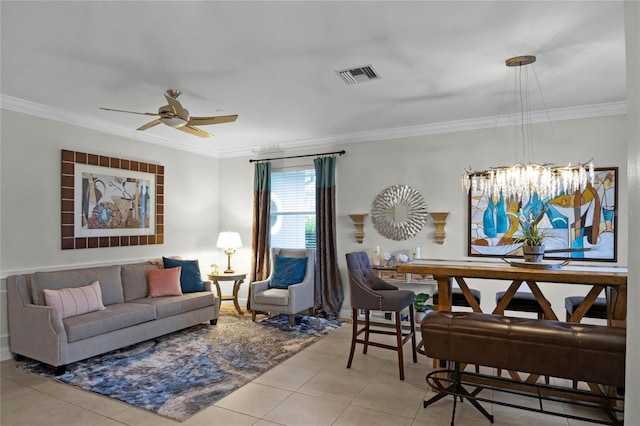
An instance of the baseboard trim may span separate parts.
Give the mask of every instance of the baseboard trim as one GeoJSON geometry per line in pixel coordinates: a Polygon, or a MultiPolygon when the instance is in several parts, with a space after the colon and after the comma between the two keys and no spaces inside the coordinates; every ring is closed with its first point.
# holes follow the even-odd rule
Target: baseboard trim
{"type": "Polygon", "coordinates": [[[13,358],[13,355],[10,350],[9,343],[9,336],[7,335],[5,336],[1,336],[0,339],[0,361],[4,361],[13,358]]]}

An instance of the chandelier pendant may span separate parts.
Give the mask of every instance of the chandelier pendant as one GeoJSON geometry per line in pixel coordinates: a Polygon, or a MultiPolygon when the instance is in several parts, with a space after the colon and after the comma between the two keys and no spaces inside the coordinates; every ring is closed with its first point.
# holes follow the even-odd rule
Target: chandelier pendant
{"type": "MultiPolygon", "coordinates": [[[[590,159],[587,163],[571,166],[553,167],[549,164],[540,164],[519,162],[511,166],[505,167],[497,167],[482,171],[465,170],[461,180],[463,189],[468,192],[487,194],[494,197],[502,196],[520,201],[525,197],[530,199],[535,192],[541,199],[553,198],[564,193],[584,192],[588,184],[594,185],[595,176],[594,167],[590,159]]],[[[524,55],[507,59],[505,62],[507,67],[520,67],[535,63],[536,57],[532,55],[524,55]]],[[[521,127],[525,127],[524,111],[521,111],[522,117],[521,127]]],[[[522,85],[520,85],[518,95],[522,101],[522,85]]],[[[523,130],[523,146],[525,145],[524,134],[523,130]]],[[[516,117],[516,127],[518,126],[516,117]]]]}

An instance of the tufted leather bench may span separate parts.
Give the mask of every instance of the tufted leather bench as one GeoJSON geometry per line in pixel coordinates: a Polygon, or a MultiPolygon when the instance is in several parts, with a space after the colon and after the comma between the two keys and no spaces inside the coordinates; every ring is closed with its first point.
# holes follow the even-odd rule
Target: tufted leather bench
{"type": "Polygon", "coordinates": [[[426,355],[432,358],[504,369],[619,387],[624,387],[625,369],[626,329],[613,327],[523,318],[516,318],[482,313],[434,311],[425,316],[421,324],[421,331],[425,346],[426,355]]]}

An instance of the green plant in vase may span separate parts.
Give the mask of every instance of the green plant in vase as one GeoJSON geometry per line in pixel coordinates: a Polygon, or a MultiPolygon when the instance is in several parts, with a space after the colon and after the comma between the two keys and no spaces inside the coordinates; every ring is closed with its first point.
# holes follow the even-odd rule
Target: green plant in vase
{"type": "MultiPolygon", "coordinates": [[[[514,242],[519,243],[523,243],[523,248],[524,260],[527,262],[541,262],[544,255],[544,242],[549,236],[549,232],[547,228],[540,229],[539,225],[544,216],[547,212],[547,207],[545,206],[536,217],[530,212],[526,215],[521,208],[517,214],[508,212],[509,215],[516,217],[519,223],[520,235],[514,238],[514,242]]],[[[561,218],[555,218],[551,221],[564,220],[561,218]]]]}
{"type": "Polygon", "coordinates": [[[432,310],[434,305],[426,303],[432,298],[429,294],[424,293],[420,293],[415,296],[414,303],[414,307],[417,312],[425,312],[428,310],[432,310]]]}

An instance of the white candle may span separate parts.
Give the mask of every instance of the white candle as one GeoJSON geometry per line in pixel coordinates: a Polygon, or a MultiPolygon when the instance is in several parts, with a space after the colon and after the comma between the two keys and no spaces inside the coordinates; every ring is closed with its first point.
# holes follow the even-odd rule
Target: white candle
{"type": "Polygon", "coordinates": [[[380,266],[380,246],[378,246],[374,245],[372,248],[372,264],[375,266],[380,266]]]}
{"type": "Polygon", "coordinates": [[[415,246],[417,247],[413,247],[413,258],[415,259],[419,259],[422,257],[421,254],[421,247],[419,246],[415,246]]]}

